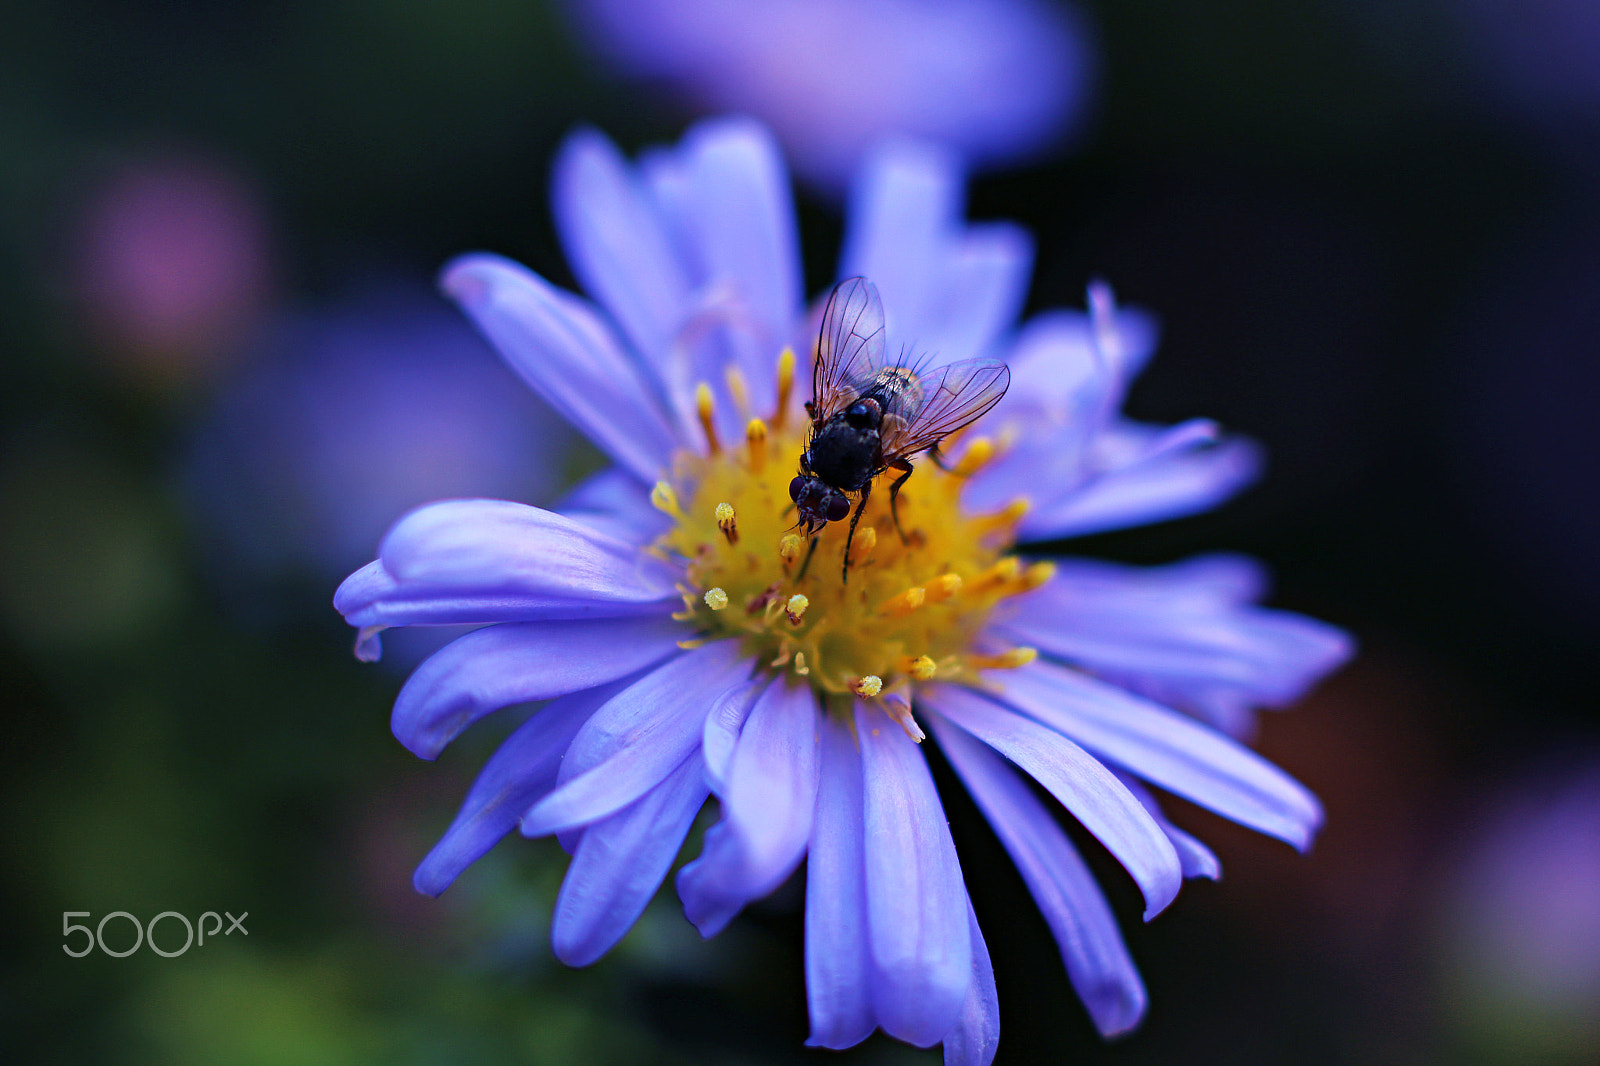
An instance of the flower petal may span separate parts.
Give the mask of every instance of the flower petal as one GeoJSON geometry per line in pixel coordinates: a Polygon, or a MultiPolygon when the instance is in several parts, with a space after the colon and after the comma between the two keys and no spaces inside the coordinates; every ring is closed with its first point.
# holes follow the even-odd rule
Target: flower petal
{"type": "Polygon", "coordinates": [[[650,503],[650,489],[622,467],[611,465],[579,483],[551,509],[586,524],[602,533],[620,540],[641,544],[650,543],[672,523],[671,518],[650,503]]]}
{"type": "Polygon", "coordinates": [[[345,617],[347,623],[362,630],[357,655],[369,661],[377,659],[377,630],[401,626],[481,625],[510,622],[612,618],[648,615],[668,616],[681,601],[675,593],[654,600],[597,602],[581,589],[564,594],[527,594],[494,587],[447,585],[425,585],[397,580],[376,560],[347,577],[335,595],[334,605],[345,617]]]}
{"type": "Polygon", "coordinates": [[[1116,776],[1141,802],[1167,834],[1179,856],[1185,879],[1200,877],[1216,881],[1221,875],[1220,861],[1210,849],[1196,838],[1172,824],[1164,815],[1157,800],[1140,782],[1125,771],[1117,771],[1116,776]]]}
{"type": "Polygon", "coordinates": [[[467,866],[481,857],[515,826],[520,815],[532,801],[552,789],[563,754],[593,711],[623,687],[620,682],[557,699],[540,709],[504,741],[481,771],[450,828],[420,864],[413,878],[417,891],[433,897],[443,892],[467,866]]]}
{"type": "Polygon", "coordinates": [[[974,913],[969,900],[967,914],[972,946],[972,982],[955,1027],[943,1038],[944,1066],[989,1066],[996,1053],[999,1037],[998,1001],[991,961],[974,913]]]}
{"type": "Polygon", "coordinates": [[[719,796],[723,793],[727,773],[737,742],[750,711],[763,688],[761,680],[754,680],[731,690],[715,703],[704,722],[702,736],[702,752],[708,783],[719,796]]]}
{"type": "Polygon", "coordinates": [[[651,358],[667,351],[686,315],[692,283],[653,201],[615,145],[596,129],[582,129],[567,137],[558,156],[552,181],[554,215],[571,268],[586,292],[608,308],[645,362],[640,369],[650,374],[651,358]]]}
{"type": "Polygon", "coordinates": [[[488,713],[513,704],[548,699],[603,684],[635,672],[678,652],[677,642],[688,634],[682,625],[664,617],[501,624],[474,631],[443,647],[414,671],[396,699],[391,722],[396,737],[417,756],[432,760],[467,726],[488,713]]]}
{"type": "Polygon", "coordinates": [[[875,153],[853,195],[850,228],[840,276],[868,276],[876,283],[883,297],[888,335],[896,341],[933,354],[937,364],[982,355],[1015,320],[1026,294],[1033,253],[1031,237],[1021,228],[1002,222],[967,227],[962,219],[962,170],[954,157],[926,144],[894,140],[875,153]]]}
{"type": "Polygon", "coordinates": [[[446,500],[422,506],[400,519],[381,542],[378,559],[397,582],[463,589],[494,589],[506,597],[529,596],[591,600],[595,602],[650,603],[675,595],[676,569],[627,542],[608,537],[579,522],[547,510],[504,500],[446,500]]]}
{"type": "Polygon", "coordinates": [[[1241,559],[1212,557],[1164,567],[1142,568],[1075,560],[1059,561],[1052,581],[1014,603],[1015,614],[1000,626],[1008,639],[1033,646],[1151,696],[1171,698],[1188,706],[1213,701],[1224,691],[1247,703],[1280,706],[1296,700],[1314,680],[1343,662],[1352,652],[1351,638],[1336,628],[1296,614],[1253,606],[1243,600],[1262,590],[1261,570],[1241,559]]]}
{"type": "Polygon", "coordinates": [[[586,966],[601,957],[632,927],[664,879],[708,793],[700,765],[691,754],[658,785],[628,807],[587,827],[560,888],[551,929],[553,949],[560,960],[571,966],[586,966]]]}
{"type": "Polygon", "coordinates": [[[1038,660],[1007,675],[1005,698],[1007,703],[1139,777],[1253,829],[1282,839],[1304,851],[1322,820],[1321,806],[1312,794],[1277,767],[1231,739],[1186,716],[1069,669],[1038,660]]]}
{"type": "Polygon", "coordinates": [[[821,742],[817,803],[808,856],[804,931],[807,999],[811,1030],[807,1045],[839,1049],[851,1047],[867,1037],[877,1025],[873,1010],[872,977],[865,892],[865,868],[863,826],[863,768],[853,733],[824,714],[818,723],[821,742]]]}
{"type": "Polygon", "coordinates": [[[445,269],[440,285],[459,303],[528,385],[612,458],[648,483],[664,472],[678,441],[654,393],[604,321],[583,300],[557,289],[524,267],[498,256],[480,253],[458,257],[445,269]]]}
{"type": "Polygon", "coordinates": [[[1142,1018],[1147,1002],[1146,991],[1126,948],[1114,916],[1090,870],[1056,820],[1025,783],[985,746],[936,714],[929,717],[941,747],[1012,858],[1057,940],[1069,978],[1102,1036],[1110,1037],[1133,1029],[1142,1018]]]}
{"type": "Polygon", "coordinates": [[[924,701],[947,719],[1018,764],[1056,797],[1113,854],[1139,885],[1146,902],[1145,920],[1154,917],[1174,899],[1182,883],[1181,864],[1169,839],[1152,817],[1103,764],[1066,737],[971,690],[948,685],[930,686],[924,701]]]}
{"type": "Polygon", "coordinates": [[[687,181],[678,207],[686,213],[680,221],[682,234],[692,245],[706,284],[713,288],[730,288],[756,327],[754,335],[729,331],[738,364],[752,384],[771,380],[773,361],[788,335],[801,304],[800,258],[788,176],[775,141],[764,127],[745,118],[703,120],[688,131],[679,150],[687,181]]]}
{"type": "Polygon", "coordinates": [[[878,1022],[889,1035],[924,1048],[940,1041],[956,1025],[972,980],[972,941],[966,918],[968,900],[949,828],[924,757],[917,744],[881,712],[858,702],[855,706],[856,731],[863,762],[868,937],[875,974],[873,993],[878,1022]]]}
{"type": "Polygon", "coordinates": [[[1046,540],[1097,533],[1181,517],[1207,510],[1229,498],[1256,478],[1262,463],[1261,449],[1253,441],[1235,436],[1213,445],[1163,454],[1149,460],[1109,469],[1056,500],[1045,502],[1025,516],[1017,533],[1022,540],[1046,540]]]}
{"type": "Polygon", "coordinates": [[[717,642],[689,652],[644,676],[598,709],[573,742],[561,766],[558,786],[527,810],[522,819],[522,834],[533,837],[580,827],[615,813],[657,786],[679,763],[698,747],[704,713],[719,697],[745,680],[749,672],[735,640],[717,642]]]}
{"type": "Polygon", "coordinates": [[[723,818],[707,832],[703,853],[680,871],[676,884],[687,915],[705,937],[713,936],[745,905],[772,892],[790,875],[802,856],[811,831],[817,791],[817,698],[808,686],[790,686],[783,677],[771,681],[752,706],[730,760],[722,793],[723,818]]]}

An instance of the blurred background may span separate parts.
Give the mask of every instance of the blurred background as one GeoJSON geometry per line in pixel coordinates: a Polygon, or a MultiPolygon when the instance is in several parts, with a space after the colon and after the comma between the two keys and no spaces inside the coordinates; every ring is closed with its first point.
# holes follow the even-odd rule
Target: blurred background
{"type": "MultiPolygon", "coordinates": [[[[1262,483],[1214,514],[1065,545],[1071,551],[1149,564],[1210,550],[1247,550],[1276,571],[1276,603],[1350,628],[1362,655],[1295,709],[1263,721],[1260,748],[1322,795],[1329,823],[1309,857],[1188,808],[1177,819],[1216,845],[1225,879],[1194,883],[1148,927],[1127,877],[1101,864],[1153,1002],[1142,1031],[1108,1046],[1093,1033],[1019,879],[970,803],[950,792],[949,811],[998,974],[1004,1063],[1594,1063],[1600,1049],[1600,427],[1600,15],[1591,0],[979,0],[494,2],[12,0],[0,44],[0,692],[6,711],[0,863],[0,1056],[12,1061],[139,1063],[935,1063],[938,1057],[877,1037],[841,1057],[807,1050],[796,885],[703,944],[666,892],[617,951],[583,972],[554,963],[545,936],[564,857],[553,841],[503,843],[436,902],[414,894],[409,877],[511,720],[479,725],[432,766],[414,761],[387,732],[391,698],[428,643],[390,640],[383,665],[357,664],[330,595],[401,510],[437,496],[496,495],[545,504],[599,460],[516,383],[432,286],[434,271],[459,250],[498,250],[570,286],[546,204],[548,166],[561,136],[581,122],[601,126],[629,151],[676,138],[694,116],[731,108],[772,122],[795,170],[810,292],[833,278],[845,174],[871,138],[894,128],[944,140],[972,161],[971,215],[1021,220],[1039,240],[1030,308],[1079,304],[1092,277],[1161,317],[1164,342],[1129,405],[1147,421],[1209,415],[1266,443],[1271,463],[1262,483]],[[177,955],[87,953],[63,926],[115,913],[248,914],[239,930],[177,955]]],[[[101,937],[116,952],[135,943],[130,919],[110,918],[101,937]]],[[[165,919],[159,943],[175,952],[183,923],[165,919]]]]}

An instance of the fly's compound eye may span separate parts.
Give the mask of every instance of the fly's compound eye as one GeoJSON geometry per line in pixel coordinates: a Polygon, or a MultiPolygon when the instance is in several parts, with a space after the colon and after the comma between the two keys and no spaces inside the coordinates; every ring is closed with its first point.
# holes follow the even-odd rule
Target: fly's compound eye
{"type": "Polygon", "coordinates": [[[802,476],[797,476],[790,481],[789,492],[792,500],[798,502],[808,479],[802,476]]]}
{"type": "Polygon", "coordinates": [[[850,500],[843,495],[835,494],[829,499],[826,515],[828,521],[839,521],[846,517],[850,510],[850,500]]]}

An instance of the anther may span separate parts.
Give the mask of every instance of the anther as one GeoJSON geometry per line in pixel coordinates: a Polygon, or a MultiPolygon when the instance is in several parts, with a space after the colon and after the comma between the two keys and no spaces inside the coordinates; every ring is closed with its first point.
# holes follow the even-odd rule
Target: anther
{"type": "Polygon", "coordinates": [[[859,697],[868,698],[876,697],[882,691],[883,685],[882,679],[876,675],[869,674],[855,679],[849,683],[850,690],[859,697]]]}
{"type": "Polygon", "coordinates": [[[748,422],[746,433],[749,456],[749,465],[751,473],[759,475],[763,471],[766,457],[766,443],[768,432],[766,424],[760,418],[753,418],[748,422]]]}
{"type": "Polygon", "coordinates": [[[730,602],[726,591],[719,587],[713,587],[704,594],[704,602],[713,611],[720,611],[726,608],[730,602]]]}
{"type": "Polygon", "coordinates": [[[978,576],[972,583],[972,591],[977,592],[986,591],[1013,583],[1017,578],[1021,568],[1020,562],[1016,556],[1006,556],[978,576]]]}
{"type": "Polygon", "coordinates": [[[785,347],[779,355],[777,373],[777,404],[772,423],[775,429],[781,430],[784,426],[792,392],[795,370],[795,355],[792,348],[785,347]]]}
{"type": "Polygon", "coordinates": [[[717,504],[714,510],[715,519],[719,528],[730,545],[737,544],[739,538],[734,508],[730,503],[722,502],[717,504]]]}
{"type": "Polygon", "coordinates": [[[997,655],[975,655],[970,657],[970,665],[975,669],[1014,669],[1029,664],[1037,658],[1038,653],[1035,647],[1020,646],[997,655]]]}
{"type": "Polygon", "coordinates": [[[745,378],[737,366],[730,364],[725,371],[725,380],[730,394],[738,411],[748,417],[750,411],[749,402],[749,391],[745,378]]]}
{"type": "Polygon", "coordinates": [[[973,439],[951,472],[959,477],[967,477],[979,470],[993,458],[995,449],[992,439],[981,436],[973,439]]]}
{"type": "Polygon", "coordinates": [[[1021,520],[1031,508],[1031,502],[1025,497],[1019,497],[1014,499],[1001,510],[976,518],[973,527],[976,536],[1013,526],[1021,520]]]}
{"type": "Polygon", "coordinates": [[[937,674],[937,666],[934,660],[925,654],[914,658],[909,656],[902,656],[896,664],[899,670],[915,680],[924,681],[932,679],[937,674]]]}
{"type": "Polygon", "coordinates": [[[715,455],[721,451],[713,420],[714,410],[713,398],[709,386],[702,381],[696,388],[695,395],[698,418],[705,433],[710,454],[715,455]]]}
{"type": "Polygon", "coordinates": [[[1056,565],[1050,561],[1039,561],[1026,568],[1021,577],[1022,591],[1030,591],[1040,587],[1049,581],[1054,575],[1056,571],[1056,565]]]}
{"type": "Polygon", "coordinates": [[[963,582],[959,574],[952,572],[941,575],[926,585],[927,600],[932,603],[941,603],[960,592],[963,582]]]}
{"type": "Polygon", "coordinates": [[[685,519],[673,488],[664,481],[658,481],[652,489],[650,496],[650,500],[653,506],[659,510],[681,521],[685,519]]]}
{"type": "Polygon", "coordinates": [[[897,692],[885,696],[882,702],[886,710],[912,740],[919,743],[926,739],[926,735],[912,716],[910,705],[897,692]]]}
{"type": "Polygon", "coordinates": [[[876,528],[868,526],[858,531],[852,544],[850,561],[852,565],[856,565],[869,556],[876,547],[877,537],[876,528]]]}
{"type": "Polygon", "coordinates": [[[805,595],[797,593],[789,597],[785,605],[785,612],[791,624],[798,626],[810,602],[805,595]]]}
{"type": "Polygon", "coordinates": [[[917,586],[908,589],[884,602],[878,613],[895,618],[904,617],[922,606],[926,597],[926,592],[923,587],[917,586]]]}
{"type": "Polygon", "coordinates": [[[785,535],[780,539],[778,551],[786,573],[795,560],[800,556],[803,543],[802,538],[795,534],[790,533],[785,535]]]}

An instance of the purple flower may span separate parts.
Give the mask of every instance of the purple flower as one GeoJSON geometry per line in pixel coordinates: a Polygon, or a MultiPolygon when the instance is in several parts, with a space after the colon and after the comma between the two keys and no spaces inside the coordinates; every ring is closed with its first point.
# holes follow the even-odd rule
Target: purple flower
{"type": "Polygon", "coordinates": [[[1074,7],[1037,0],[587,0],[567,5],[600,54],[633,78],[665,85],[697,107],[749,113],[769,123],[807,180],[841,189],[869,147],[889,134],[904,134],[933,139],[957,149],[974,165],[1004,163],[1041,154],[1081,121],[1093,91],[1096,57],[1086,21],[1074,7]]]}
{"type": "Polygon", "coordinates": [[[403,517],[335,598],[370,658],[385,626],[482,623],[419,667],[397,697],[393,731],[410,750],[430,759],[473,721],[508,704],[550,699],[492,757],[452,826],[416,872],[419,890],[435,895],[510,830],[559,836],[574,856],[553,916],[554,951],[575,966],[595,961],[628,930],[664,878],[708,795],[721,814],[675,882],[689,919],[708,937],[806,863],[806,963],[813,1045],[846,1048],[878,1028],[919,1047],[943,1042],[948,1063],[989,1062],[998,1036],[994,978],[920,740],[924,723],[990,820],[1039,902],[1095,1025],[1108,1036],[1138,1024],[1146,996],[1105,900],[1031,775],[1126,867],[1154,916],[1172,901],[1184,876],[1217,876],[1215,856],[1164,818],[1151,785],[1304,848],[1322,817],[1316,800],[1288,776],[1185,710],[1243,729],[1252,706],[1286,703],[1350,652],[1343,633],[1305,618],[1254,606],[1261,574],[1245,560],[1209,557],[1149,572],[1086,562],[1024,562],[1012,544],[1192,513],[1218,502],[1254,472],[1255,449],[1200,421],[1166,429],[1124,421],[1115,408],[1152,341],[1150,323],[1093,289],[1089,314],[1050,313],[1014,331],[1032,256],[1028,236],[1010,225],[963,223],[959,173],[940,154],[901,147],[876,157],[857,189],[843,271],[877,279],[888,318],[889,348],[1007,359],[1015,375],[1007,399],[950,448],[951,474],[924,458],[898,498],[903,540],[879,491],[855,534],[848,584],[839,578],[846,522],[828,524],[808,567],[786,495],[807,426],[793,357],[811,338],[784,172],[771,138],[749,121],[713,121],[632,167],[597,133],[574,134],[555,168],[556,216],[575,272],[599,307],[497,256],[470,254],[448,267],[443,282],[529,384],[615,460],[554,512],[489,499],[435,502],[403,517]]]}
{"type": "Polygon", "coordinates": [[[544,406],[522,388],[489,348],[448,304],[415,283],[373,282],[322,310],[279,314],[253,348],[251,361],[222,391],[194,434],[184,473],[195,515],[217,557],[217,577],[247,602],[260,599],[263,585],[302,573],[328,581],[358,565],[397,513],[444,495],[472,493],[553,497],[559,482],[551,461],[569,435],[544,406]]]}

